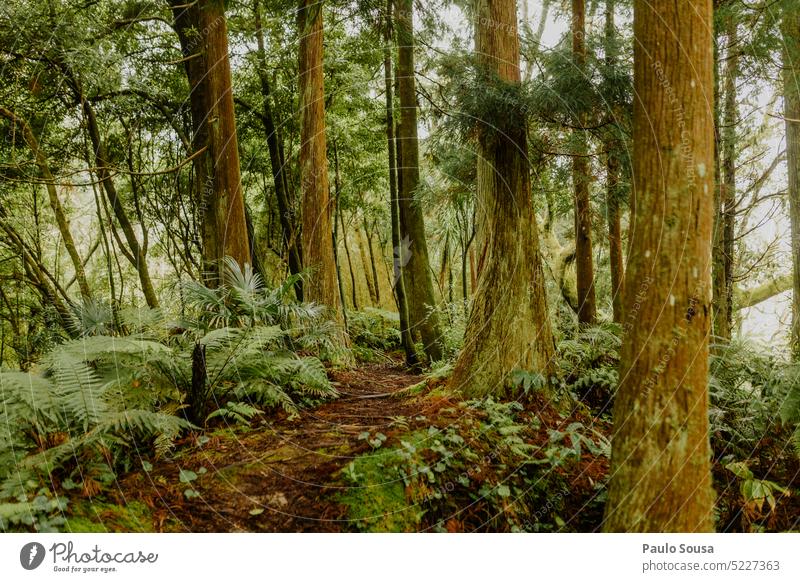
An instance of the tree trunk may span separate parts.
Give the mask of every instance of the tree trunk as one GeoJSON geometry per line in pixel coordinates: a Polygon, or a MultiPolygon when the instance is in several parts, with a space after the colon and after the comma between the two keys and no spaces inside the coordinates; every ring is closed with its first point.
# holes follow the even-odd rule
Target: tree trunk
{"type": "MultiPolygon", "coordinates": [[[[579,306],[578,319],[580,323],[593,324],[596,318],[596,302],[593,275],[593,256],[591,232],[591,208],[589,194],[590,170],[587,139],[584,129],[577,129],[575,155],[572,159],[572,171],[575,205],[574,217],[575,221],[576,255],[577,282],[579,306]]],[[[586,74],[585,14],[585,0],[572,0],[572,48],[576,66],[586,74]]],[[[585,125],[586,119],[584,114],[579,113],[576,120],[579,127],[585,125]]]]}
{"type": "MultiPolygon", "coordinates": [[[[624,269],[622,248],[621,207],[621,167],[620,158],[624,153],[624,146],[621,139],[620,118],[622,113],[615,103],[612,110],[613,120],[609,130],[609,138],[606,144],[607,157],[606,162],[606,198],[609,250],[613,319],[617,323],[623,323],[624,269]]],[[[606,66],[610,69],[615,66],[618,59],[615,37],[616,33],[614,20],[615,0],[606,0],[605,39],[606,66]]]]}
{"type": "Polygon", "coordinates": [[[234,112],[226,23],[223,0],[201,0],[188,4],[181,0],[170,0],[175,22],[175,28],[181,43],[184,67],[189,84],[192,119],[196,201],[202,213],[203,269],[208,284],[217,285],[222,277],[223,259],[228,255],[241,265],[250,264],[250,251],[244,206],[234,112]]]}
{"type": "Polygon", "coordinates": [[[334,257],[331,234],[333,229],[330,198],[326,146],[323,71],[323,27],[321,3],[301,0],[298,16],[300,41],[299,54],[299,78],[301,133],[300,157],[301,173],[303,229],[303,256],[305,266],[313,270],[305,288],[306,300],[326,305],[335,310],[339,305],[336,288],[334,257]]]}
{"type": "Polygon", "coordinates": [[[437,313],[434,309],[436,305],[430,268],[423,215],[416,199],[416,192],[419,182],[419,151],[417,129],[417,110],[414,55],[413,14],[413,0],[396,0],[396,17],[398,53],[397,75],[400,112],[400,121],[397,138],[400,152],[399,206],[402,235],[408,238],[410,246],[406,270],[409,275],[407,285],[410,322],[420,335],[427,358],[432,361],[442,359],[441,332],[437,313]]]}
{"type": "MultiPolygon", "coordinates": [[[[280,153],[279,137],[275,124],[271,103],[272,99],[270,82],[267,73],[267,66],[264,37],[259,0],[254,0],[254,19],[256,28],[258,71],[262,96],[264,101],[262,118],[265,131],[281,227],[283,242],[287,250],[289,270],[292,275],[299,274],[302,270],[302,259],[300,251],[302,243],[297,227],[297,221],[289,191],[289,186],[282,157],[280,153]]],[[[298,279],[295,285],[295,290],[298,300],[303,301],[302,280],[298,279]]]]}
{"type": "Polygon", "coordinates": [[[390,209],[394,273],[392,284],[395,294],[400,320],[401,342],[405,353],[407,366],[414,367],[418,365],[418,358],[411,331],[407,299],[405,289],[405,267],[399,257],[399,251],[401,244],[399,209],[398,176],[396,158],[396,149],[393,93],[392,88],[391,32],[393,0],[387,0],[387,14],[384,29],[384,70],[388,156],[390,196],[390,209]]]}
{"type": "MultiPolygon", "coordinates": [[[[374,301],[375,307],[380,307],[381,303],[380,288],[380,281],[378,275],[372,239],[372,233],[369,227],[366,217],[364,217],[364,229],[369,255],[369,259],[375,295],[374,301]]],[[[367,274],[367,278],[369,281],[369,277],[367,274]]]]}
{"type": "MultiPolygon", "coordinates": [[[[518,110],[510,118],[506,111],[503,119],[492,120],[494,127],[486,125],[478,127],[478,154],[494,171],[478,183],[477,204],[486,209],[481,254],[484,258],[466,329],[464,347],[456,361],[450,385],[469,396],[505,394],[511,373],[519,369],[548,374],[553,370],[555,347],[547,309],[544,277],[540,254],[538,229],[532,203],[529,165],[526,157],[527,149],[526,121],[522,112],[518,110]]],[[[475,25],[478,66],[483,67],[502,83],[520,84],[520,59],[515,0],[477,0],[475,25]]]]}
{"type": "Polygon", "coordinates": [[[708,338],[711,315],[710,283],[714,142],[713,93],[712,0],[680,0],[656,5],[649,0],[634,0],[634,139],[631,243],[626,282],[625,306],[626,322],[620,361],[620,384],[615,398],[612,462],[604,528],[608,531],[665,532],[700,532],[714,530],[708,426],[708,338]]]}
{"type": "Polygon", "coordinates": [[[373,307],[378,307],[379,303],[376,294],[376,290],[377,280],[372,277],[373,273],[370,267],[370,262],[364,242],[364,235],[356,228],[355,232],[361,264],[363,270],[364,278],[367,287],[370,303],[373,307]]]}
{"type": "MultiPolygon", "coordinates": [[[[351,297],[353,309],[357,311],[359,310],[356,291],[356,283],[347,236],[347,232],[344,220],[343,211],[341,201],[341,183],[339,169],[338,150],[336,141],[334,138],[333,143],[334,169],[334,181],[336,204],[336,211],[341,227],[341,238],[347,261],[351,284],[351,297]]],[[[341,302],[345,303],[343,297],[341,302]]],[[[337,252],[335,245],[334,252],[337,252]]]]}
{"type": "Polygon", "coordinates": [[[40,173],[45,183],[49,199],[56,221],[57,226],[73,266],[81,294],[84,300],[91,300],[91,293],[87,281],[83,262],[78,251],[71,233],[69,221],[62,206],[56,190],[54,178],[50,170],[47,158],[40,148],[39,143],[27,121],[6,108],[0,107],[0,115],[5,117],[21,128],[23,138],[33,154],[40,173]]]}
{"type": "Polygon", "coordinates": [[[800,8],[795,4],[790,7],[787,2],[783,18],[782,27],[784,47],[784,69],[783,73],[784,89],[784,110],[787,152],[788,186],[791,233],[793,280],[793,315],[790,341],[794,360],[800,360],[800,8]]]}
{"type": "Polygon", "coordinates": [[[734,237],[736,194],[735,174],[736,168],[736,140],[737,102],[736,86],[738,71],[738,45],[737,22],[733,16],[729,16],[726,31],[727,41],[726,64],[724,76],[724,103],[722,127],[717,129],[720,171],[715,214],[713,259],[713,290],[714,306],[713,329],[715,343],[726,344],[731,340],[733,310],[732,301],[734,237]]]}

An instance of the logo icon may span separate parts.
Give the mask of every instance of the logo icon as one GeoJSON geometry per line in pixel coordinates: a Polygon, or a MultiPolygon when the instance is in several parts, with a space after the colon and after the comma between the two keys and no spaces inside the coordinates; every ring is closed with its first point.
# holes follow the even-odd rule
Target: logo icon
{"type": "Polygon", "coordinates": [[[23,546],[20,552],[20,562],[23,568],[27,570],[33,570],[39,567],[42,563],[45,557],[45,549],[43,545],[37,542],[30,542],[23,546]]]}

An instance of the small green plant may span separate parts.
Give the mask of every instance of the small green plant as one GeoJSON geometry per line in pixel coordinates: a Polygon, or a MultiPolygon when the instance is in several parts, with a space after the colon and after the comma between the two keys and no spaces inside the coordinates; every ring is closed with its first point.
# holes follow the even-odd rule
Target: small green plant
{"type": "Polygon", "coordinates": [[[773,512],[777,505],[776,494],[790,496],[789,490],[773,481],[756,478],[745,462],[729,462],[725,468],[741,480],[740,490],[744,503],[744,513],[749,522],[763,516],[764,507],[766,502],[769,512],[773,512]]]}

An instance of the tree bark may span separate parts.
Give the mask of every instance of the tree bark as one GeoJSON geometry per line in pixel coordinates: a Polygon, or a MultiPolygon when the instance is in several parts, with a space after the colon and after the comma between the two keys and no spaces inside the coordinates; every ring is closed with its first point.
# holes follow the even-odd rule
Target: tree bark
{"type": "Polygon", "coordinates": [[[722,127],[717,129],[720,171],[715,212],[713,259],[713,291],[714,305],[713,332],[716,343],[725,344],[730,341],[732,333],[733,309],[732,300],[735,211],[736,201],[736,141],[737,101],[736,87],[738,72],[738,45],[737,22],[733,16],[729,16],[726,26],[727,47],[724,77],[724,99],[722,121],[722,127]]]}
{"type": "Polygon", "coordinates": [[[175,28],[181,43],[184,67],[189,84],[193,133],[195,196],[202,213],[203,271],[208,284],[215,285],[221,281],[224,257],[231,257],[241,265],[250,264],[250,251],[242,190],[228,48],[227,31],[223,0],[199,0],[188,4],[182,0],[169,0],[173,12],[175,28]]]}
{"type": "MultiPolygon", "coordinates": [[[[351,284],[351,297],[353,309],[358,311],[359,307],[357,299],[355,274],[354,273],[347,236],[347,232],[343,214],[343,210],[341,202],[341,182],[339,168],[337,141],[334,138],[333,143],[334,171],[334,181],[336,204],[336,211],[341,227],[341,239],[347,261],[351,284]]],[[[335,245],[334,246],[334,252],[338,252],[335,245]]],[[[343,297],[341,302],[345,303],[343,297]]]]}
{"type": "Polygon", "coordinates": [[[700,532],[714,530],[708,426],[708,337],[711,320],[711,255],[714,146],[712,23],[712,0],[680,0],[656,5],[649,0],[634,0],[634,136],[631,247],[626,281],[624,338],[621,351],[620,384],[615,398],[612,464],[604,527],[606,531],[653,532],[700,532]]]}
{"type": "MultiPolygon", "coordinates": [[[[464,347],[456,361],[450,385],[469,396],[505,394],[512,373],[519,369],[548,374],[553,371],[555,347],[547,308],[543,269],[540,256],[538,228],[532,204],[530,171],[527,159],[526,121],[522,110],[516,110],[510,118],[498,119],[492,128],[486,125],[478,127],[478,156],[494,171],[478,182],[477,204],[485,209],[481,254],[484,258],[466,329],[464,347]]],[[[477,63],[501,83],[515,85],[520,83],[520,54],[515,0],[478,0],[475,19],[477,63]]]]}
{"type": "MultiPolygon", "coordinates": [[[[594,281],[593,255],[591,229],[591,208],[589,195],[590,169],[587,138],[584,129],[575,129],[576,150],[572,160],[572,171],[575,209],[574,211],[575,227],[577,283],[579,306],[578,317],[579,323],[594,324],[596,317],[596,303],[594,281]]],[[[572,0],[572,48],[576,66],[586,75],[585,10],[585,0],[572,0]]],[[[586,119],[584,113],[579,113],[576,120],[579,127],[584,126],[586,119]]]]}
{"type": "Polygon", "coordinates": [[[790,6],[787,2],[783,17],[782,28],[784,48],[783,64],[784,100],[784,110],[787,152],[788,189],[791,236],[793,279],[793,297],[792,302],[793,312],[790,342],[794,360],[800,360],[800,8],[796,3],[790,6]]]}
{"type": "Polygon", "coordinates": [[[364,236],[357,227],[355,231],[356,240],[361,261],[361,268],[362,268],[371,306],[378,307],[379,305],[376,295],[376,288],[377,280],[372,279],[372,273],[366,247],[364,243],[364,236]]]}
{"type": "Polygon", "coordinates": [[[410,322],[420,335],[427,358],[432,361],[442,359],[441,333],[434,295],[423,215],[416,198],[416,190],[420,181],[416,90],[414,60],[413,0],[396,0],[396,19],[398,54],[397,75],[400,112],[400,121],[397,138],[399,152],[399,204],[401,233],[410,243],[409,259],[405,269],[408,274],[407,285],[410,322]]]}
{"type": "Polygon", "coordinates": [[[409,312],[405,288],[406,270],[400,259],[401,239],[399,208],[398,176],[396,156],[395,122],[394,117],[394,102],[392,82],[392,65],[391,52],[392,30],[392,10],[394,0],[387,0],[387,14],[384,29],[384,76],[385,86],[389,181],[390,191],[390,210],[394,273],[392,282],[400,319],[401,342],[406,356],[406,362],[409,367],[417,367],[419,360],[411,332],[409,312]]]}
{"type": "MultiPolygon", "coordinates": [[[[338,292],[335,251],[333,240],[333,222],[328,173],[325,114],[323,67],[323,24],[322,3],[309,0],[300,0],[298,15],[299,47],[300,137],[300,149],[299,160],[301,173],[302,211],[303,222],[302,233],[302,254],[305,268],[312,269],[304,287],[304,300],[327,306],[340,323],[344,324],[343,299],[338,292]]],[[[338,340],[344,346],[349,342],[345,331],[338,340]]]]}
{"type": "MultiPolygon", "coordinates": [[[[380,281],[378,276],[371,231],[368,224],[367,218],[365,216],[363,221],[364,225],[364,229],[369,255],[369,260],[375,296],[374,303],[376,307],[380,307],[381,303],[380,288],[380,281]]],[[[367,278],[369,281],[369,277],[367,274],[367,278]]]]}
{"type": "MultiPolygon", "coordinates": [[[[612,104],[613,122],[609,129],[609,136],[606,146],[606,198],[608,233],[613,319],[617,323],[623,323],[624,269],[622,246],[621,207],[621,163],[620,158],[623,154],[623,146],[619,124],[622,113],[616,104],[612,104]]],[[[615,0],[606,0],[605,37],[606,66],[610,70],[616,65],[618,58],[615,37],[615,0]]]]}

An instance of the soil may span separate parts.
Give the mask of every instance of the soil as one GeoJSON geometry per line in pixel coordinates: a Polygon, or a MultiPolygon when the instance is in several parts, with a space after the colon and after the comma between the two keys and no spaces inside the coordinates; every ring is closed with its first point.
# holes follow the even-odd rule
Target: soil
{"type": "Polygon", "coordinates": [[[139,472],[123,479],[117,492],[118,502],[141,501],[153,509],[156,530],[204,532],[236,531],[259,532],[334,532],[346,529],[345,508],[332,499],[344,487],[335,475],[356,456],[370,450],[368,442],[359,436],[366,432],[381,432],[390,437],[398,425],[420,415],[431,416],[443,401],[410,395],[398,398],[398,392],[423,380],[422,376],[407,372],[398,363],[366,364],[358,369],[331,373],[341,397],[315,408],[303,410],[296,419],[282,413],[257,429],[241,432],[219,430],[205,444],[196,441],[173,459],[156,464],[149,473],[139,472]],[[188,499],[183,492],[190,486],[178,480],[181,468],[200,474],[191,484],[200,497],[188,499]]]}

